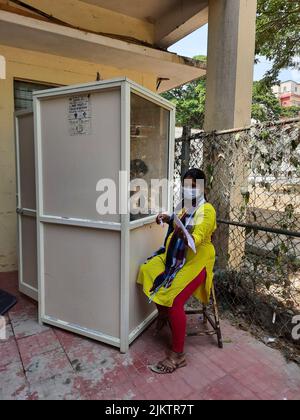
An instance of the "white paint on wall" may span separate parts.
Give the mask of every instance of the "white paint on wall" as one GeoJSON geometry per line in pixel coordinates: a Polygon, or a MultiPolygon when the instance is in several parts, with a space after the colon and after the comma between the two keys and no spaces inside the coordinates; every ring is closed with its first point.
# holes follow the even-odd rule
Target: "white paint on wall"
{"type": "Polygon", "coordinates": [[[0,79],[6,79],[6,62],[5,57],[0,55],[0,79]]]}

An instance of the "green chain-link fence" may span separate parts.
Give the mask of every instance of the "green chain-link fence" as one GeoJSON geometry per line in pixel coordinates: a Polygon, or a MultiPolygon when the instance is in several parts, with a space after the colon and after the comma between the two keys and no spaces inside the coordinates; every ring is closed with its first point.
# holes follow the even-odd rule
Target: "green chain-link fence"
{"type": "Polygon", "coordinates": [[[191,136],[186,135],[176,140],[175,161],[175,200],[179,200],[180,188],[180,175],[190,167],[204,168],[208,179],[209,201],[217,208],[218,228],[214,238],[217,255],[215,274],[215,284],[221,313],[242,327],[253,332],[266,342],[282,347],[289,357],[299,361],[300,341],[292,337],[293,317],[300,314],[300,120],[294,119],[287,121],[257,125],[244,130],[210,133],[200,132],[191,136]]]}

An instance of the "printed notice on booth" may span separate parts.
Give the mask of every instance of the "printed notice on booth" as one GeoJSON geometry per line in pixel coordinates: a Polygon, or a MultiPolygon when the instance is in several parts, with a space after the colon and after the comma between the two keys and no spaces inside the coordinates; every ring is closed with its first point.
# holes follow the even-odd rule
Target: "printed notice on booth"
{"type": "Polygon", "coordinates": [[[90,95],[82,95],[78,96],[73,96],[69,98],[69,117],[68,115],[69,123],[69,133],[71,136],[86,135],[90,135],[92,130],[92,119],[91,100],[90,95]]]}

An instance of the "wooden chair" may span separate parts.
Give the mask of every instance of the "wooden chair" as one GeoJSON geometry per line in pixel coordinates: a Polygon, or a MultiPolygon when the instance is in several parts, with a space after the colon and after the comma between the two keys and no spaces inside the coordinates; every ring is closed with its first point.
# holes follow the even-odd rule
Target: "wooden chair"
{"type": "Polygon", "coordinates": [[[203,314],[203,322],[204,326],[208,326],[208,322],[213,329],[208,328],[204,331],[187,332],[187,336],[196,336],[215,335],[217,336],[218,346],[221,350],[223,347],[223,343],[221,330],[220,325],[219,315],[216,298],[215,289],[213,283],[211,293],[211,301],[209,305],[202,305],[202,309],[197,309],[187,308],[185,311],[187,315],[192,314],[203,314]]]}

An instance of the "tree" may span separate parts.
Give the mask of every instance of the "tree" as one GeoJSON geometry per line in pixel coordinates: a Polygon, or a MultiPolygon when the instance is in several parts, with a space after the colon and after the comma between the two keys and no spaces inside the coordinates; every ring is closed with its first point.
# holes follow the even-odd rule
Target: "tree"
{"type": "Polygon", "coordinates": [[[206,82],[205,78],[194,81],[183,86],[172,90],[161,95],[176,105],[176,124],[179,126],[188,126],[191,128],[202,128],[204,123],[205,101],[205,95],[206,91],[205,87],[206,82]]]}
{"type": "MultiPolygon", "coordinates": [[[[206,82],[205,77],[195,81],[191,82],[185,85],[162,94],[162,96],[176,105],[176,125],[184,128],[184,132],[188,133],[191,128],[203,129],[205,110],[206,82]]],[[[271,87],[263,80],[254,82],[253,87],[252,114],[252,118],[260,122],[272,120],[278,120],[282,117],[292,118],[299,115],[300,107],[282,107],[278,99],[272,91],[271,87]]],[[[203,61],[207,61],[205,56],[197,56],[193,58],[203,61]]]]}
{"type": "MultiPolygon", "coordinates": [[[[176,116],[176,123],[178,126],[203,129],[205,110],[206,79],[204,77],[194,81],[193,81],[185,85],[162,94],[163,97],[175,104],[177,109],[176,116]]],[[[199,55],[192,58],[201,61],[206,61],[206,57],[199,55]]]]}
{"type": "Polygon", "coordinates": [[[252,118],[259,121],[265,121],[272,120],[280,118],[282,112],[282,108],[278,100],[272,91],[271,88],[262,81],[256,81],[253,85],[253,90],[252,113],[252,118]]]}
{"type": "Polygon", "coordinates": [[[294,118],[299,116],[300,114],[300,107],[298,106],[292,106],[288,107],[282,107],[281,110],[281,116],[288,118],[294,118]]]}
{"type": "Polygon", "coordinates": [[[266,74],[264,78],[265,83],[270,85],[276,81],[280,70],[288,67],[300,69],[299,61],[300,49],[300,4],[299,0],[258,0],[257,22],[256,43],[256,54],[259,56],[264,56],[269,60],[273,60],[273,66],[266,74]]]}
{"type": "Polygon", "coordinates": [[[282,107],[278,99],[275,95],[272,90],[264,81],[264,79],[254,82],[253,87],[252,115],[252,119],[263,122],[263,121],[276,120],[280,119],[280,117],[292,118],[298,116],[300,112],[300,107],[295,106],[287,107],[282,107]]]}

